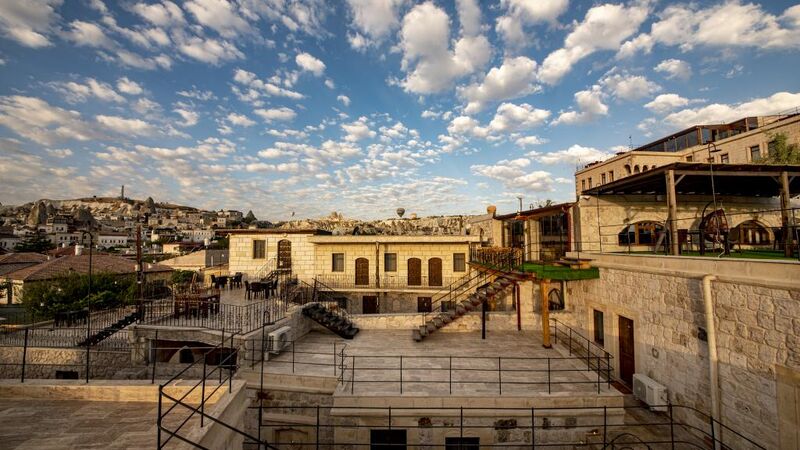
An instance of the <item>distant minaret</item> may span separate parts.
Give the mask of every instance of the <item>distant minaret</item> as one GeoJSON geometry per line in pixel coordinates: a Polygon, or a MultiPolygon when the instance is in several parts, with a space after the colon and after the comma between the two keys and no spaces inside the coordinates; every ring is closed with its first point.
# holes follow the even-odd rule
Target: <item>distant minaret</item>
{"type": "Polygon", "coordinates": [[[121,194],[120,199],[123,200],[125,199],[124,189],[124,185],[122,185],[121,188],[121,194]]]}

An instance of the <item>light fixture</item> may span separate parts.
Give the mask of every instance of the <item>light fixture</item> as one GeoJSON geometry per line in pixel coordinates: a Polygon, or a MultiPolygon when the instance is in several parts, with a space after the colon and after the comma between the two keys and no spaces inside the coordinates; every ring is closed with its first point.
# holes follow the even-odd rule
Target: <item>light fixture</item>
{"type": "Polygon", "coordinates": [[[517,196],[517,198],[519,201],[519,207],[517,213],[516,217],[515,215],[515,220],[523,220],[526,218],[521,214],[522,212],[522,203],[523,197],[521,196],[517,196]]]}

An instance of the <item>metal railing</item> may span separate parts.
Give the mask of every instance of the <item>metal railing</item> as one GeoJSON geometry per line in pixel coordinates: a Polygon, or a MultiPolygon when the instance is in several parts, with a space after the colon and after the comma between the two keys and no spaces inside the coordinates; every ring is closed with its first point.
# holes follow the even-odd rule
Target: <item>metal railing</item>
{"type": "Polygon", "coordinates": [[[357,280],[355,274],[317,274],[315,279],[334,289],[396,289],[423,290],[438,289],[451,284],[459,278],[457,277],[439,277],[421,276],[416,280],[409,280],[408,276],[388,275],[381,275],[377,281],[373,275],[366,279],[357,280]],[[414,285],[408,282],[413,281],[414,285]]]}
{"type": "MultiPolygon", "coordinates": [[[[309,438],[304,442],[271,442],[276,447],[302,444],[305,448],[325,446],[339,448],[368,448],[377,443],[371,441],[371,434],[358,432],[378,429],[404,431],[409,437],[408,442],[419,442],[427,448],[447,449],[480,445],[480,448],[637,448],[684,448],[705,450],[711,448],[742,448],[765,449],[759,442],[725,425],[693,407],[673,404],[655,405],[666,413],[651,413],[646,406],[607,406],[521,407],[490,408],[480,407],[399,407],[335,406],[339,414],[366,414],[373,420],[344,423],[331,416],[329,407],[298,405],[270,406],[257,405],[259,417],[263,417],[264,411],[280,414],[290,411],[316,419],[305,425],[293,425],[304,431],[309,438]],[[644,418],[636,423],[620,423],[619,418],[627,413],[644,418]],[[481,441],[471,445],[464,442],[464,437],[477,438],[481,441]],[[445,437],[458,438],[462,444],[447,443],[445,437]],[[573,421],[555,419],[563,416],[573,417],[573,421]],[[365,436],[362,440],[350,436],[365,436]],[[486,437],[494,440],[486,443],[486,437]]],[[[259,431],[286,427],[283,423],[267,424],[260,422],[259,431]]],[[[406,449],[406,444],[381,443],[382,448],[397,447],[406,449]]],[[[246,446],[257,441],[245,441],[246,446]]]]}
{"type": "Polygon", "coordinates": [[[512,271],[518,268],[524,261],[525,252],[523,248],[511,247],[472,247],[470,250],[470,262],[479,264],[498,271],[512,271]]]}
{"type": "Polygon", "coordinates": [[[574,355],[586,359],[588,365],[600,358],[606,362],[606,367],[608,371],[607,377],[611,379],[613,372],[611,365],[612,356],[604,348],[555,318],[550,318],[550,326],[552,333],[553,341],[557,344],[567,346],[570,356],[574,355]]]}
{"type": "Polygon", "coordinates": [[[421,325],[425,325],[432,315],[445,311],[448,305],[452,307],[459,302],[465,299],[480,286],[486,283],[488,277],[486,273],[478,271],[469,272],[432,296],[431,306],[431,310],[422,313],[422,318],[421,325]]]}

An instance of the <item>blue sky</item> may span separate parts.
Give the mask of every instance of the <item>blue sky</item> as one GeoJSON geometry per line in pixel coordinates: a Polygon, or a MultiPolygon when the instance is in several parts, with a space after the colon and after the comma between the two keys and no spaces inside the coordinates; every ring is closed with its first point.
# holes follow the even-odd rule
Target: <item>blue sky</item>
{"type": "Polygon", "coordinates": [[[117,194],[123,183],[129,196],[182,203],[210,209],[252,209],[260,219],[321,216],[335,210],[356,218],[391,217],[398,206],[420,215],[479,213],[490,203],[511,212],[522,195],[526,204],[574,199],[574,168],[695,123],[731,121],[746,115],[773,113],[800,106],[800,5],[789,2],[697,2],[635,1],[607,3],[562,0],[438,1],[195,0],[154,2],[85,0],[0,1],[0,203],[16,204],[37,199],[117,194]]]}

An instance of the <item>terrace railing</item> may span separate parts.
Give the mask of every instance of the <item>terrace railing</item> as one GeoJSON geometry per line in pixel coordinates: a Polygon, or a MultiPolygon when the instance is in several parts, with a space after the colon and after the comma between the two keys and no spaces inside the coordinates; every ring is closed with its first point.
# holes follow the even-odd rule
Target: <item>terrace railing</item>
{"type": "Polygon", "coordinates": [[[438,289],[449,285],[459,279],[458,277],[436,277],[422,276],[417,279],[413,285],[409,283],[408,277],[404,276],[386,275],[381,275],[377,281],[373,275],[366,279],[357,280],[354,274],[320,274],[315,276],[315,279],[335,290],[356,289],[407,289],[412,290],[416,289],[423,290],[438,289]]]}

